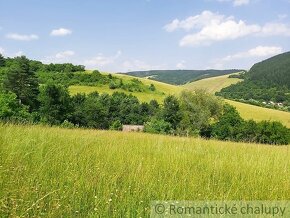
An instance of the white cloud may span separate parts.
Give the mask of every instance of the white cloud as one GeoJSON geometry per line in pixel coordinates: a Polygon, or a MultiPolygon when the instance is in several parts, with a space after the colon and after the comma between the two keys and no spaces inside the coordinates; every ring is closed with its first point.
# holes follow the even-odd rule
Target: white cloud
{"type": "Polygon", "coordinates": [[[58,28],[60,29],[55,29],[51,31],[50,35],[53,36],[64,36],[72,34],[72,31],[70,29],[62,28],[58,28]]]}
{"type": "Polygon", "coordinates": [[[71,50],[67,50],[65,51],[59,52],[53,55],[49,56],[47,56],[41,60],[44,63],[48,63],[46,64],[53,63],[58,63],[71,62],[69,63],[75,62],[70,58],[75,55],[75,52],[71,50]]]}
{"type": "Polygon", "coordinates": [[[113,56],[108,57],[101,54],[101,53],[94,57],[90,59],[88,59],[84,61],[84,65],[88,67],[89,68],[102,67],[111,64],[113,64],[117,58],[118,59],[121,55],[122,53],[123,52],[119,51],[113,56]]]}
{"type": "Polygon", "coordinates": [[[0,48],[0,54],[11,57],[15,57],[25,55],[23,51],[19,51],[15,53],[11,53],[6,51],[6,50],[1,47],[0,48]]]}
{"type": "Polygon", "coordinates": [[[220,2],[233,2],[231,3],[235,6],[239,6],[246,5],[250,3],[250,0],[217,0],[220,2]]]}
{"type": "Polygon", "coordinates": [[[37,40],[39,38],[38,35],[33,34],[27,35],[23,35],[15,33],[11,33],[11,34],[6,35],[7,38],[20,41],[26,41],[37,40]]]}
{"type": "Polygon", "coordinates": [[[58,59],[62,59],[75,55],[75,52],[70,50],[68,50],[66,51],[60,52],[55,55],[56,58],[58,59]]]}
{"type": "Polygon", "coordinates": [[[220,23],[223,19],[224,21],[224,15],[219,15],[218,13],[214,13],[210,11],[204,11],[200,14],[195,16],[191,16],[185,19],[186,20],[181,20],[181,21],[177,19],[174,20],[170,23],[164,26],[164,29],[169,32],[172,32],[178,29],[183,29],[187,31],[188,31],[194,28],[201,28],[201,27],[216,23],[220,23]]]}
{"type": "Polygon", "coordinates": [[[208,45],[215,41],[231,40],[246,36],[254,33],[258,33],[261,29],[258,25],[247,25],[244,21],[226,20],[226,21],[219,23],[213,23],[207,26],[205,26],[198,32],[193,34],[189,34],[182,38],[180,42],[180,46],[191,46],[204,45],[208,45]]]}
{"type": "Polygon", "coordinates": [[[209,45],[215,42],[226,40],[232,40],[247,36],[271,36],[275,35],[284,36],[290,36],[290,27],[288,24],[280,23],[267,23],[264,25],[252,24],[248,24],[242,20],[237,20],[232,16],[227,16],[216,13],[209,11],[205,11],[200,14],[186,18],[187,19],[181,20],[175,19],[170,23],[164,26],[164,29],[169,32],[172,32],[181,29],[187,31],[193,30],[193,32],[186,35],[180,40],[179,45],[182,46],[192,46],[209,45]]]}
{"type": "Polygon", "coordinates": [[[122,65],[123,65],[124,72],[125,71],[134,71],[151,70],[156,70],[163,69],[166,67],[162,65],[152,65],[140,60],[126,60],[128,61],[124,61],[122,65]]]}
{"type": "Polygon", "coordinates": [[[256,57],[265,57],[279,54],[283,52],[283,51],[282,47],[272,46],[258,46],[254,48],[249,50],[248,51],[249,56],[256,57]]]}
{"type": "Polygon", "coordinates": [[[225,67],[223,66],[227,63],[243,59],[250,59],[252,63],[253,62],[273,56],[279,54],[283,52],[283,48],[278,46],[257,46],[257,47],[250,49],[246,51],[240,52],[233,54],[227,56],[219,59],[214,60],[213,63],[214,64],[212,68],[221,69],[225,67]]]}
{"type": "Polygon", "coordinates": [[[4,54],[5,53],[5,49],[1,47],[0,48],[0,54],[4,54]]]}
{"type": "Polygon", "coordinates": [[[234,6],[238,6],[245,5],[249,4],[250,0],[234,0],[233,2],[234,6]]]}
{"type": "Polygon", "coordinates": [[[290,26],[286,24],[280,23],[268,23],[264,25],[261,31],[261,35],[268,36],[278,35],[281,36],[290,36],[290,26]]]}
{"type": "Polygon", "coordinates": [[[186,61],[183,60],[181,61],[178,63],[177,62],[176,68],[179,69],[185,69],[186,67],[185,63],[186,65],[186,61]]]}

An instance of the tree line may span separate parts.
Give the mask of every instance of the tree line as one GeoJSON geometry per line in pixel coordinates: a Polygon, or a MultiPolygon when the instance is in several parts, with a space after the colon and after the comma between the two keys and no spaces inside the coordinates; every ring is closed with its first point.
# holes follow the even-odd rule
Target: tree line
{"type": "Polygon", "coordinates": [[[213,138],[225,140],[252,142],[275,144],[288,144],[290,141],[290,130],[278,122],[263,121],[258,123],[252,120],[248,121],[243,120],[234,107],[223,103],[220,99],[200,90],[195,92],[183,91],[179,97],[171,95],[166,97],[161,105],[155,100],[151,100],[149,103],[141,102],[133,95],[116,92],[111,95],[94,92],[88,95],[82,94],[78,94],[70,97],[67,87],[50,81],[44,84],[40,84],[38,78],[25,57],[20,57],[15,64],[10,67],[6,72],[0,93],[0,118],[2,121],[27,123],[42,123],[50,125],[57,125],[69,128],[79,127],[86,128],[121,130],[123,124],[136,124],[145,126],[145,131],[150,133],[165,134],[184,136],[200,136],[206,138],[213,138]]]}

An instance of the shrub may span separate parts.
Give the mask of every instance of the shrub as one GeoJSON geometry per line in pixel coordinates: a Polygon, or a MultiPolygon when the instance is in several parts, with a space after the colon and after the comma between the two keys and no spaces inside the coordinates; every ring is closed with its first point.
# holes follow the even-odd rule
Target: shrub
{"type": "Polygon", "coordinates": [[[155,91],[156,89],[154,85],[155,84],[150,84],[149,89],[151,91],[155,91]]]}
{"type": "Polygon", "coordinates": [[[170,133],[172,129],[172,125],[168,122],[164,121],[165,120],[159,119],[154,118],[149,121],[145,123],[144,130],[145,132],[152,133],[157,133],[166,134],[170,133]]]}
{"type": "Polygon", "coordinates": [[[28,122],[32,121],[32,117],[30,113],[28,111],[28,106],[23,106],[17,98],[16,94],[10,92],[8,93],[1,93],[0,91],[0,119],[3,120],[11,121],[16,122],[28,122]]]}
{"type": "Polygon", "coordinates": [[[116,89],[117,87],[117,86],[112,80],[109,85],[109,88],[112,89],[116,89]]]}
{"type": "Polygon", "coordinates": [[[75,125],[67,120],[64,120],[64,121],[60,126],[64,128],[72,129],[75,128],[75,125]]]}
{"type": "Polygon", "coordinates": [[[114,121],[111,125],[109,129],[111,130],[115,130],[118,131],[122,130],[122,122],[121,124],[120,120],[115,120],[117,121],[114,121]]]}

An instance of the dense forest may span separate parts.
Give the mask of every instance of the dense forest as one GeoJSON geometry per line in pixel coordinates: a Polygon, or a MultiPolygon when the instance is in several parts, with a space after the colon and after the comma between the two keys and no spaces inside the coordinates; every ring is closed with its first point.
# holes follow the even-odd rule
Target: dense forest
{"type": "Polygon", "coordinates": [[[206,78],[224,75],[230,74],[242,71],[243,70],[234,69],[230,70],[162,70],[142,71],[138,71],[130,72],[126,73],[126,74],[137,77],[147,77],[153,80],[154,80],[175,85],[181,85],[206,78]]]}
{"type": "Polygon", "coordinates": [[[243,75],[244,81],[238,83],[230,86],[223,89],[217,94],[226,98],[232,99],[257,105],[266,107],[279,109],[283,110],[290,111],[290,52],[286,52],[288,53],[281,54],[256,64],[247,72],[243,75]]]}
{"type": "MultiPolygon", "coordinates": [[[[258,123],[252,120],[248,121],[243,120],[235,108],[222,102],[220,99],[201,90],[195,92],[183,91],[179,97],[171,95],[165,98],[163,104],[159,104],[156,100],[152,100],[148,103],[140,102],[136,97],[122,93],[116,92],[111,95],[94,92],[88,95],[82,94],[78,94],[74,96],[70,96],[67,86],[71,78],[66,78],[61,80],[62,73],[58,72],[53,73],[49,71],[45,73],[41,71],[43,75],[39,77],[30,61],[25,56],[13,58],[13,64],[7,66],[6,63],[2,64],[2,79],[0,91],[0,121],[7,122],[52,125],[58,125],[67,128],[87,128],[121,130],[123,124],[137,124],[145,126],[145,131],[151,133],[167,134],[183,136],[198,136],[206,138],[214,138],[224,140],[241,141],[274,144],[288,144],[290,141],[290,130],[278,122],[272,122],[266,121],[258,123]],[[49,74],[58,75],[57,80],[51,79],[44,79],[49,74]]],[[[111,75],[103,75],[96,71],[95,74],[84,74],[89,77],[97,77],[103,78],[102,82],[112,82],[114,77],[111,75]]],[[[72,79],[79,80],[78,75],[72,79]]],[[[92,83],[100,81],[92,79],[92,83]]],[[[85,79],[78,82],[86,82],[85,79]]]]}

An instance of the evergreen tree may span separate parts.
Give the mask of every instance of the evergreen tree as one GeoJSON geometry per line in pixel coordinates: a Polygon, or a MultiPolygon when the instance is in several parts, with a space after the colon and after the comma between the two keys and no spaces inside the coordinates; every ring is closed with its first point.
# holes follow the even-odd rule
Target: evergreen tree
{"type": "Polygon", "coordinates": [[[167,122],[171,124],[173,129],[177,129],[176,128],[179,123],[181,119],[180,108],[178,100],[175,96],[171,95],[164,99],[164,106],[162,114],[162,118],[163,118],[165,122],[167,122]]]}
{"type": "Polygon", "coordinates": [[[61,86],[52,84],[50,84],[43,87],[42,88],[39,96],[40,106],[39,112],[40,112],[42,119],[42,121],[46,122],[50,124],[60,124],[64,122],[64,120],[67,120],[71,114],[72,110],[71,100],[67,89],[61,86]]]}
{"type": "Polygon", "coordinates": [[[10,91],[16,94],[17,97],[20,102],[21,103],[25,105],[29,106],[30,111],[37,109],[38,105],[37,97],[39,93],[39,85],[38,80],[35,74],[31,69],[30,67],[29,60],[25,57],[26,56],[16,57],[14,63],[8,70],[6,79],[4,81],[4,88],[6,91],[10,91]]]}

